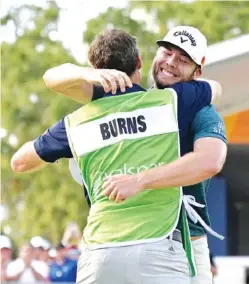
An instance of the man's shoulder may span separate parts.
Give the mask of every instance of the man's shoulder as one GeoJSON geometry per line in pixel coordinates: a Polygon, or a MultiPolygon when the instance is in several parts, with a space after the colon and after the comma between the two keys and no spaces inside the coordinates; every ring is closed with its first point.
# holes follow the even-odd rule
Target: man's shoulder
{"type": "Polygon", "coordinates": [[[211,88],[209,83],[205,81],[197,80],[190,80],[192,81],[184,82],[179,82],[174,84],[170,86],[167,87],[173,89],[178,93],[184,94],[189,93],[195,93],[199,95],[202,94],[208,94],[211,92],[211,88]]]}
{"type": "Polygon", "coordinates": [[[205,81],[202,81],[201,79],[199,80],[193,80],[181,82],[178,82],[168,87],[179,86],[202,86],[209,85],[209,83],[205,81]]]}
{"type": "Polygon", "coordinates": [[[147,90],[143,88],[139,85],[134,84],[132,88],[126,88],[126,92],[122,93],[120,91],[115,95],[114,95],[110,92],[105,94],[101,97],[79,108],[73,112],[68,115],[67,118],[70,118],[71,122],[72,123],[77,125],[78,121],[86,120],[89,118],[89,114],[92,118],[96,115],[98,116],[100,111],[102,110],[104,111],[110,109],[111,105],[113,104],[113,105],[117,104],[118,105],[123,101],[128,99],[127,95],[132,95],[128,97],[130,98],[134,94],[139,95],[147,92],[147,90]]]}
{"type": "Polygon", "coordinates": [[[217,138],[221,140],[227,144],[225,125],[224,121],[220,114],[215,110],[214,106],[210,105],[203,108],[197,113],[192,123],[191,124],[191,129],[194,134],[194,140],[193,138],[194,143],[197,139],[202,138],[209,138],[207,137],[217,138]]]}
{"type": "Polygon", "coordinates": [[[98,85],[94,85],[92,101],[94,101],[98,100],[102,98],[109,97],[119,96],[120,95],[132,93],[144,91],[147,91],[142,86],[137,84],[133,84],[133,85],[131,88],[127,87],[124,93],[118,88],[115,95],[112,94],[112,92],[105,92],[103,87],[98,85]]]}
{"type": "Polygon", "coordinates": [[[225,131],[225,126],[224,121],[221,115],[218,113],[213,105],[203,107],[199,112],[198,111],[193,121],[193,126],[206,127],[209,125],[211,125],[211,127],[214,123],[218,123],[222,126],[223,124],[223,131],[225,131]]]}
{"type": "Polygon", "coordinates": [[[223,120],[221,116],[217,111],[213,105],[207,105],[209,106],[205,106],[197,113],[197,117],[202,118],[213,118],[223,120]]]}

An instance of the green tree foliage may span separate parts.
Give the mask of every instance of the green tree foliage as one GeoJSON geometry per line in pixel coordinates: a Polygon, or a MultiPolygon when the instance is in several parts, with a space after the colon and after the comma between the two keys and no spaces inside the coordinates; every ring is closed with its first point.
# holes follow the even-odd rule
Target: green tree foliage
{"type": "Polygon", "coordinates": [[[178,1],[130,1],[126,9],[118,9],[110,8],[98,17],[89,21],[84,36],[85,41],[89,43],[94,39],[95,35],[110,27],[122,28],[128,31],[133,35],[136,36],[141,50],[143,62],[143,84],[146,84],[151,64],[157,48],[156,44],[156,40],[164,37],[170,27],[178,25],[188,25],[197,27],[206,35],[209,44],[214,43],[231,38],[238,35],[248,33],[249,29],[248,13],[249,9],[249,2],[245,1],[194,1],[190,2],[178,1]],[[139,10],[147,14],[151,20],[144,16],[142,20],[136,20],[134,12],[139,10]]]}
{"type": "Polygon", "coordinates": [[[2,224],[8,223],[12,229],[13,237],[20,242],[26,240],[35,235],[43,235],[55,242],[60,239],[68,222],[74,220],[83,228],[87,212],[87,208],[83,195],[83,189],[73,181],[69,173],[67,160],[62,160],[57,164],[51,165],[37,173],[22,175],[13,173],[10,167],[10,159],[14,152],[27,141],[32,140],[42,133],[49,127],[68,113],[76,109],[79,105],[56,94],[47,89],[42,79],[44,72],[51,67],[67,62],[75,63],[74,58],[63,48],[62,43],[51,39],[51,33],[56,32],[59,13],[58,7],[52,1],[46,10],[33,6],[23,6],[17,9],[12,9],[2,20],[3,25],[10,22],[14,23],[16,39],[12,44],[4,42],[2,46],[2,108],[3,118],[1,127],[7,130],[7,136],[2,139],[2,203],[8,206],[9,219],[2,224]],[[18,140],[17,146],[10,142],[14,135],[18,140]]]}

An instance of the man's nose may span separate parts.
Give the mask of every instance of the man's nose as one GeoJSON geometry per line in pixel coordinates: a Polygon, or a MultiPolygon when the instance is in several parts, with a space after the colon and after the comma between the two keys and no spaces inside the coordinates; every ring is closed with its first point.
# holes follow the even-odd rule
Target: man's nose
{"type": "Polygon", "coordinates": [[[175,68],[177,63],[177,59],[175,54],[174,54],[170,56],[169,56],[166,61],[167,64],[172,67],[175,68]]]}

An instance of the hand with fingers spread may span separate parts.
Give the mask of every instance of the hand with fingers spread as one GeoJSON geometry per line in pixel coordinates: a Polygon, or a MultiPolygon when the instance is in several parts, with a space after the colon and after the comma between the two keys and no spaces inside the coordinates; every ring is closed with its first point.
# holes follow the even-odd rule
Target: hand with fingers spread
{"type": "Polygon", "coordinates": [[[91,79],[95,78],[95,80],[94,81],[101,84],[106,92],[112,92],[112,94],[116,94],[117,88],[120,88],[121,92],[125,92],[127,86],[128,87],[132,87],[132,83],[130,79],[127,75],[126,73],[113,69],[94,69],[91,71],[95,73],[95,76],[91,79]]]}
{"type": "Polygon", "coordinates": [[[110,200],[112,200],[118,203],[123,201],[129,197],[130,197],[138,193],[144,189],[143,186],[141,179],[139,179],[137,175],[116,175],[105,179],[103,186],[103,189],[104,195],[108,196],[110,200]]]}

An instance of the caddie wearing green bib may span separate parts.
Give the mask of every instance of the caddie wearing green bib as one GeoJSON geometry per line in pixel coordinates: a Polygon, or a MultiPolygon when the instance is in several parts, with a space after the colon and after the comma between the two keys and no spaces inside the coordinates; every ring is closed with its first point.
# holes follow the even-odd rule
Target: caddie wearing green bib
{"type": "Polygon", "coordinates": [[[182,199],[182,193],[181,188],[177,187],[155,191],[151,190],[144,191],[121,203],[115,203],[107,198],[104,194],[102,186],[106,177],[120,173],[127,173],[131,174],[146,169],[169,163],[179,158],[178,126],[176,113],[177,109],[176,93],[172,90],[152,90],[147,92],[138,92],[120,96],[106,98],[91,103],[83,107],[74,113],[66,117],[66,129],[72,152],[77,161],[90,198],[91,206],[87,224],[83,238],[85,244],[91,248],[122,246],[141,243],[149,241],[157,241],[166,237],[173,232],[178,222],[182,199]]]}
{"type": "MultiPolygon", "coordinates": [[[[173,234],[179,219],[182,200],[182,189],[178,187],[158,190],[146,190],[139,193],[121,203],[116,203],[106,197],[102,188],[105,177],[123,173],[133,174],[144,170],[173,162],[179,158],[179,138],[177,116],[177,95],[173,89],[165,90],[142,91],[125,95],[106,98],[93,102],[83,107],[72,114],[68,115],[65,120],[67,134],[72,152],[78,164],[91,202],[91,206],[86,227],[84,231],[83,240],[86,249],[79,263],[78,283],[84,283],[89,276],[88,272],[89,259],[97,253],[103,253],[103,248],[108,250],[104,250],[114,262],[116,257],[119,253],[117,248],[126,247],[126,254],[130,255],[135,248],[139,249],[131,259],[137,255],[139,261],[141,251],[148,249],[150,243],[162,244],[162,250],[166,249],[165,239],[173,234]]],[[[121,273],[118,269],[112,281],[118,282],[121,273]]],[[[98,270],[95,263],[90,263],[93,268],[91,272],[92,277],[98,270]]],[[[134,274],[134,278],[138,277],[135,283],[140,283],[141,272],[137,271],[138,275],[134,274]]],[[[106,269],[103,277],[111,276],[106,269]]],[[[124,264],[120,263],[120,269],[124,264]]],[[[123,248],[120,253],[124,253],[123,248]]]]}
{"type": "MultiPolygon", "coordinates": [[[[55,124],[44,134],[35,140],[27,143],[12,157],[12,166],[15,171],[23,172],[40,168],[47,162],[53,162],[61,158],[74,157],[80,170],[90,201],[91,207],[83,238],[84,248],[78,264],[77,283],[111,283],[186,283],[190,283],[190,267],[183,246],[183,241],[188,255],[189,251],[187,246],[190,242],[188,236],[182,240],[180,232],[175,229],[178,222],[183,197],[181,187],[177,184],[167,188],[163,186],[159,189],[146,188],[118,203],[107,197],[103,191],[104,179],[124,174],[134,176],[146,170],[155,168],[168,167],[180,160],[179,132],[187,133],[196,114],[203,107],[209,105],[212,99],[213,92],[207,82],[180,83],[167,90],[152,90],[147,92],[139,86],[141,61],[138,56],[135,39],[125,32],[113,30],[109,32],[118,38],[114,41],[106,41],[107,45],[125,43],[126,49],[122,51],[122,56],[112,57],[115,64],[120,63],[120,70],[126,72],[133,84],[132,88],[126,89],[126,95],[107,97],[89,104],[83,107],[55,124]],[[187,100],[183,94],[187,89],[189,94],[187,100]]],[[[191,267],[191,274],[195,271],[191,267]]]]}

